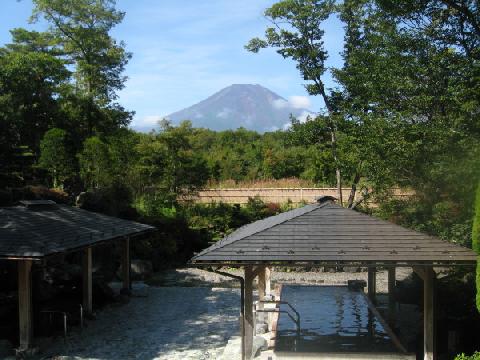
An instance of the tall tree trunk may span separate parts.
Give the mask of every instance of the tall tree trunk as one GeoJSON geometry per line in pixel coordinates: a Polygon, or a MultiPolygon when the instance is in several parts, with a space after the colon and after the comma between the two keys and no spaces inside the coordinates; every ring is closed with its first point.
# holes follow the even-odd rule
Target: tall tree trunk
{"type": "Polygon", "coordinates": [[[357,171],[353,180],[350,194],[348,200],[347,204],[347,208],[352,208],[355,197],[357,185],[360,179],[360,175],[357,171]]]}
{"type": "Polygon", "coordinates": [[[322,81],[319,78],[316,82],[320,90],[320,93],[323,99],[329,114],[330,129],[332,150],[332,155],[334,159],[335,165],[336,178],[337,196],[339,204],[343,206],[342,180],[338,159],[337,150],[336,125],[335,121],[332,117],[334,112],[334,109],[326,92],[322,81]]]}
{"type": "Polygon", "coordinates": [[[332,154],[334,159],[336,172],[337,197],[338,199],[339,204],[343,206],[343,202],[342,183],[341,172],[338,164],[338,160],[336,144],[336,136],[335,129],[332,128],[331,132],[332,154]]]}

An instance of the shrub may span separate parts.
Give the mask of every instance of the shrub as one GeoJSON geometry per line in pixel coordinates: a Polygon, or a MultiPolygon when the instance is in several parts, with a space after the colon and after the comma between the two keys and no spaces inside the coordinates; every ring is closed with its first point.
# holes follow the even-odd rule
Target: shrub
{"type": "Polygon", "coordinates": [[[460,354],[455,357],[455,360],[480,360],[480,352],[476,352],[470,356],[463,354],[465,353],[460,354]]]}

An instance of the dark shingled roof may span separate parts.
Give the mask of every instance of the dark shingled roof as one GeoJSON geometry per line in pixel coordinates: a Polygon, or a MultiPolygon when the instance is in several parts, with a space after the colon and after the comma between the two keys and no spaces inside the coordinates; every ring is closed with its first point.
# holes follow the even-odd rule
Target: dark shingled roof
{"type": "Polygon", "coordinates": [[[6,207],[0,208],[0,258],[41,258],[48,255],[79,249],[104,241],[126,236],[130,236],[153,230],[152,226],[117,218],[64,205],[60,205],[50,202],[23,202],[24,206],[6,207]]]}
{"type": "Polygon", "coordinates": [[[223,264],[254,264],[271,263],[275,264],[310,263],[349,263],[446,264],[444,265],[476,263],[476,255],[474,251],[361,213],[345,208],[331,202],[309,205],[258,221],[242,227],[192,258],[191,263],[196,265],[223,264]]]}

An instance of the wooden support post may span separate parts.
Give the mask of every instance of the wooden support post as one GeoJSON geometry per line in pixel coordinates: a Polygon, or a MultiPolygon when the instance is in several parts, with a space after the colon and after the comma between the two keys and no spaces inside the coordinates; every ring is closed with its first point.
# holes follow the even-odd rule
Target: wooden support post
{"type": "Polygon", "coordinates": [[[265,267],[265,296],[270,297],[271,295],[271,270],[269,267],[265,267]]]}
{"type": "Polygon", "coordinates": [[[92,247],[87,247],[89,248],[84,249],[82,258],[83,268],[83,293],[82,291],[83,297],[83,310],[87,316],[93,313],[92,288],[92,247]]]}
{"type": "Polygon", "coordinates": [[[244,341],[245,351],[245,359],[248,360],[252,359],[253,355],[253,344],[254,330],[253,297],[253,281],[255,276],[253,270],[251,266],[246,266],[244,278],[245,278],[245,304],[244,327],[244,331],[245,337],[244,341]]]}
{"type": "Polygon", "coordinates": [[[396,304],[395,297],[396,275],[396,269],[393,265],[392,267],[388,268],[388,298],[389,316],[389,320],[390,324],[393,324],[395,320],[395,302],[396,304]]]}
{"type": "Polygon", "coordinates": [[[265,300],[266,292],[266,269],[267,268],[263,267],[258,271],[258,281],[257,286],[259,298],[259,302],[257,308],[261,312],[257,312],[257,318],[260,323],[264,323],[265,321],[264,305],[262,301],[265,300]]]}
{"type": "Polygon", "coordinates": [[[424,315],[424,360],[434,360],[436,356],[434,347],[435,341],[434,311],[434,291],[435,273],[432,267],[425,267],[424,272],[425,276],[424,281],[424,287],[423,291],[424,295],[424,315]]]}
{"type": "Polygon", "coordinates": [[[19,350],[26,350],[30,348],[32,344],[33,336],[32,311],[32,283],[31,274],[32,260],[22,260],[18,262],[18,290],[19,312],[19,338],[20,346],[19,350]]]}
{"type": "Polygon", "coordinates": [[[130,293],[131,288],[130,273],[131,268],[130,255],[130,240],[128,237],[123,240],[122,249],[122,278],[123,282],[122,289],[123,292],[130,293]]]}
{"type": "Polygon", "coordinates": [[[368,267],[368,296],[370,300],[374,303],[376,303],[376,267],[368,267]]]}

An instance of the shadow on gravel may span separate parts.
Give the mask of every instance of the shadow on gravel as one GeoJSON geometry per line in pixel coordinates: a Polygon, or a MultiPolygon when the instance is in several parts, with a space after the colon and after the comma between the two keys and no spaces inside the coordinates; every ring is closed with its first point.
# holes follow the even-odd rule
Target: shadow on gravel
{"type": "Polygon", "coordinates": [[[182,271],[182,269],[173,269],[157,273],[156,273],[149,279],[144,282],[151,286],[170,286],[193,287],[228,288],[239,287],[239,281],[204,271],[203,274],[190,272],[186,269],[182,271]]]}
{"type": "Polygon", "coordinates": [[[190,288],[186,287],[169,287],[155,288],[148,289],[148,297],[134,298],[124,306],[109,308],[99,314],[97,320],[90,322],[88,328],[81,332],[77,329],[73,331],[67,344],[56,343],[41,359],[70,360],[91,359],[106,360],[129,359],[151,360],[156,359],[211,359],[216,358],[230,337],[238,333],[239,329],[238,322],[240,295],[238,289],[218,289],[203,287],[190,288]]]}

